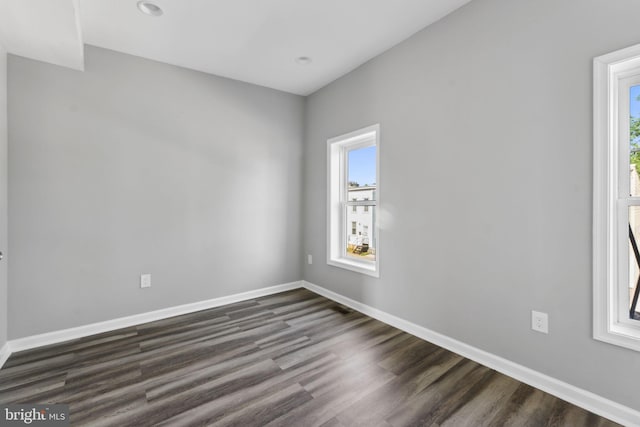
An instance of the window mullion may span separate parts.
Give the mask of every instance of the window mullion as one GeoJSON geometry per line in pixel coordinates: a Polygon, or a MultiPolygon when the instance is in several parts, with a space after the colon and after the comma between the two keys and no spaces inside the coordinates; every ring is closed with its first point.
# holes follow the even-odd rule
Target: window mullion
{"type": "Polygon", "coordinates": [[[377,202],[376,201],[368,200],[359,200],[355,201],[347,201],[343,203],[348,206],[376,206],[377,202]]]}

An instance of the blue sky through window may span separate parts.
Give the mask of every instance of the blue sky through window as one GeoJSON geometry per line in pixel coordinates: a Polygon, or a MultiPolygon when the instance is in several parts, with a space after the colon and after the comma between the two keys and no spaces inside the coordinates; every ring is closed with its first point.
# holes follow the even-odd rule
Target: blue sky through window
{"type": "Polygon", "coordinates": [[[348,151],[348,182],[356,182],[361,186],[375,184],[376,182],[376,146],[367,147],[348,151]]]}
{"type": "MultiPolygon", "coordinates": [[[[630,103],[629,107],[630,111],[630,116],[636,118],[640,117],[640,85],[630,87],[630,103]]],[[[640,143],[640,138],[636,138],[630,142],[633,145],[640,143]]]]}
{"type": "Polygon", "coordinates": [[[640,97],[640,85],[630,87],[630,115],[634,117],[640,117],[640,100],[637,99],[640,97]]]}

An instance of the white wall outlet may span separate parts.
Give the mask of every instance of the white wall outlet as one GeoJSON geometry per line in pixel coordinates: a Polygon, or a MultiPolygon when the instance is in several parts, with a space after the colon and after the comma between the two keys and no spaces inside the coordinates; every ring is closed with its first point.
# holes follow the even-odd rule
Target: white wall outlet
{"type": "Polygon", "coordinates": [[[531,319],[532,329],[539,332],[543,333],[548,334],[548,326],[549,328],[548,319],[548,314],[546,313],[535,311],[531,311],[531,319]]]}
{"type": "Polygon", "coordinates": [[[307,261],[310,266],[312,263],[312,256],[313,255],[309,254],[307,256],[307,261]]]}
{"type": "Polygon", "coordinates": [[[142,274],[140,277],[140,287],[143,288],[147,288],[151,287],[151,274],[142,274]]]}

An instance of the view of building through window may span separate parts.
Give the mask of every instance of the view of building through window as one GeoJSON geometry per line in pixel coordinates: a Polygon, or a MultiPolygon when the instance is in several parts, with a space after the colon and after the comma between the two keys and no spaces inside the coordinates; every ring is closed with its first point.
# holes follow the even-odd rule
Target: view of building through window
{"type": "Polygon", "coordinates": [[[353,257],[374,261],[376,256],[376,237],[373,233],[376,213],[376,146],[369,146],[361,148],[350,149],[347,156],[348,186],[347,190],[348,194],[347,200],[354,202],[351,206],[347,206],[346,213],[346,223],[351,225],[348,230],[346,254],[353,257]]]}
{"type": "MultiPolygon", "coordinates": [[[[629,300],[630,308],[630,317],[636,319],[640,320],[640,308],[638,302],[638,295],[640,291],[638,284],[640,276],[640,252],[638,248],[640,236],[640,207],[632,205],[629,209],[629,282],[630,296],[629,300]]],[[[630,145],[630,195],[633,197],[640,197],[640,85],[630,87],[630,103],[629,107],[630,123],[629,135],[630,145]]]]}

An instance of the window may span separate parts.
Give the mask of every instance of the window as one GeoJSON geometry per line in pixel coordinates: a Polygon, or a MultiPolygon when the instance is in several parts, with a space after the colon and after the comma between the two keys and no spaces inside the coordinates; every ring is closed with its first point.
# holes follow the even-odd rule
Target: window
{"type": "Polygon", "coordinates": [[[379,273],[379,247],[377,209],[380,202],[378,169],[379,160],[379,125],[375,125],[328,140],[328,243],[327,264],[378,277],[379,273]],[[348,234],[348,225],[351,225],[351,234],[348,234]],[[362,206],[362,210],[356,208],[362,206]]]}
{"type": "Polygon", "coordinates": [[[640,309],[638,301],[640,290],[640,252],[638,248],[640,231],[640,45],[595,58],[594,63],[594,205],[593,238],[594,338],[611,343],[640,351],[640,309]]]}

